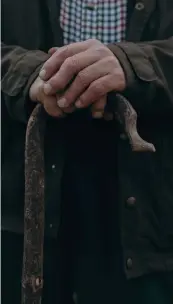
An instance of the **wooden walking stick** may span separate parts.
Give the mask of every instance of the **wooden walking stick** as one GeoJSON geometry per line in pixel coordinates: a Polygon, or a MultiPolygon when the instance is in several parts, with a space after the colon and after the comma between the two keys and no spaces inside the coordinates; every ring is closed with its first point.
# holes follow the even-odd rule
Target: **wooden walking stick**
{"type": "MultiPolygon", "coordinates": [[[[44,163],[44,131],[46,123],[46,118],[45,113],[41,105],[37,105],[30,117],[27,128],[26,136],[25,159],[25,197],[24,220],[24,241],[23,262],[22,285],[22,304],[41,304],[42,291],[43,287],[43,257],[44,235],[44,186],[45,182],[44,163]]],[[[116,94],[116,112],[118,120],[122,125],[131,145],[133,151],[143,151],[154,152],[155,150],[154,146],[141,139],[136,130],[136,122],[137,116],[135,111],[129,102],[122,95],[116,94]]]]}
{"type": "Polygon", "coordinates": [[[23,262],[22,285],[22,304],[41,304],[41,296],[43,285],[43,257],[44,235],[44,186],[45,182],[44,165],[44,130],[46,122],[44,110],[41,105],[37,105],[30,117],[27,128],[26,135],[25,160],[25,197],[24,220],[24,241],[23,262]]]}

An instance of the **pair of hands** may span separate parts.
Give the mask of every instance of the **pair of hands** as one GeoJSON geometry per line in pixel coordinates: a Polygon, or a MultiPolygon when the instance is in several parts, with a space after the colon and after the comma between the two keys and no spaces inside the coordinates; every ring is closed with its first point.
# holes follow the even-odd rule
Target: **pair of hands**
{"type": "Polygon", "coordinates": [[[67,113],[71,113],[75,110],[90,107],[93,118],[101,118],[103,117],[108,120],[112,118],[112,114],[106,110],[107,100],[107,94],[112,91],[121,92],[126,88],[126,82],[124,72],[118,60],[108,47],[103,44],[99,41],[94,39],[90,39],[83,42],[75,43],[59,48],[53,48],[48,52],[51,56],[45,63],[42,68],[37,79],[35,80],[30,89],[29,95],[31,100],[42,103],[46,111],[50,116],[58,118],[64,117],[67,113]]]}

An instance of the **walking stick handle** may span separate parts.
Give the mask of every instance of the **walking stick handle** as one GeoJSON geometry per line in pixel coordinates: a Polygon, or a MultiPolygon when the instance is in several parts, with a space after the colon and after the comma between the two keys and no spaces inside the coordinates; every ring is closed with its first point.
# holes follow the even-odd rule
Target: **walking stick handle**
{"type": "Polygon", "coordinates": [[[122,126],[129,140],[132,150],[132,151],[139,152],[154,152],[156,151],[154,145],[142,139],[138,133],[137,128],[137,114],[136,112],[128,100],[123,96],[119,94],[116,94],[116,111],[115,113],[118,120],[122,126]]]}

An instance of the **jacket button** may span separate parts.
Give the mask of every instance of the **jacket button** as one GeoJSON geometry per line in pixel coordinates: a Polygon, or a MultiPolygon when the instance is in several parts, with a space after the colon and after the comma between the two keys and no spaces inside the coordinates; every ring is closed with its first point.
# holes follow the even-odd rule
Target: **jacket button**
{"type": "Polygon", "coordinates": [[[127,267],[128,270],[132,269],[133,263],[131,258],[128,258],[126,263],[127,267]]]}
{"type": "Polygon", "coordinates": [[[52,171],[55,172],[56,172],[56,165],[54,163],[52,166],[52,171]]]}
{"type": "Polygon", "coordinates": [[[127,200],[127,206],[130,207],[134,207],[136,202],[136,198],[134,197],[129,197],[127,200]]]}
{"type": "Polygon", "coordinates": [[[144,5],[142,2],[138,2],[137,4],[136,2],[135,9],[139,11],[143,10],[145,6],[144,5]]]}

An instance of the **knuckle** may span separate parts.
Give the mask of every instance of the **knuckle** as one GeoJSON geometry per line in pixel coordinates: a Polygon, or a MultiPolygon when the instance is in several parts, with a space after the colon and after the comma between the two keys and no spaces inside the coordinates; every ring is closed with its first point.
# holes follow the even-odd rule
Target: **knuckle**
{"type": "Polygon", "coordinates": [[[65,82],[63,78],[62,77],[57,79],[56,78],[52,80],[51,85],[53,89],[53,90],[58,91],[59,90],[63,90],[65,86],[65,82]]]}
{"type": "Polygon", "coordinates": [[[67,57],[68,57],[69,51],[69,46],[67,45],[57,50],[56,55],[57,56],[61,56],[63,60],[64,59],[67,57]]]}
{"type": "Polygon", "coordinates": [[[76,56],[74,56],[67,58],[64,62],[65,69],[66,68],[72,70],[76,70],[77,68],[78,62],[76,56]]]}
{"type": "Polygon", "coordinates": [[[103,84],[102,84],[98,82],[99,83],[95,83],[90,86],[91,91],[97,95],[98,96],[102,96],[103,94],[104,88],[103,84]]]}
{"type": "Polygon", "coordinates": [[[104,57],[108,55],[108,51],[104,45],[102,46],[103,45],[99,46],[100,47],[96,48],[97,53],[98,53],[100,58],[104,57]]]}
{"type": "Polygon", "coordinates": [[[124,72],[120,69],[115,69],[113,73],[113,78],[115,81],[116,85],[118,89],[123,90],[125,87],[126,83],[125,76],[124,72]]]}
{"type": "Polygon", "coordinates": [[[71,68],[74,70],[77,70],[78,64],[78,62],[77,55],[75,55],[71,57],[71,62],[70,60],[71,64],[71,68]]]}
{"type": "Polygon", "coordinates": [[[83,105],[87,104],[86,103],[86,97],[87,96],[83,95],[81,96],[80,97],[80,101],[82,104],[83,105]]]}
{"type": "Polygon", "coordinates": [[[90,40],[89,44],[90,42],[90,48],[94,50],[94,51],[98,53],[99,57],[104,57],[108,55],[109,53],[109,55],[112,54],[108,48],[100,41],[96,39],[90,39],[89,42],[90,40]]]}
{"type": "Polygon", "coordinates": [[[46,64],[44,64],[42,69],[46,70],[46,72],[48,72],[52,69],[54,65],[53,62],[54,62],[53,58],[51,58],[44,63],[46,64]]]}
{"type": "Polygon", "coordinates": [[[114,56],[108,56],[106,60],[107,60],[107,64],[109,64],[111,66],[115,66],[116,65],[116,61],[114,56]]]}
{"type": "Polygon", "coordinates": [[[50,63],[51,61],[51,65],[54,66],[56,62],[62,61],[63,62],[65,61],[68,56],[69,51],[69,47],[67,46],[63,46],[65,47],[58,48],[54,54],[53,54],[49,60],[50,63]]]}
{"type": "Polygon", "coordinates": [[[52,55],[55,54],[58,49],[58,47],[51,47],[53,48],[49,49],[48,53],[52,55]]]}
{"type": "Polygon", "coordinates": [[[88,84],[88,77],[87,73],[86,73],[82,71],[80,72],[79,73],[76,78],[76,81],[81,85],[84,87],[86,87],[88,84]]]}
{"type": "Polygon", "coordinates": [[[100,44],[101,44],[100,41],[95,38],[92,38],[88,40],[91,45],[100,44]]]}
{"type": "Polygon", "coordinates": [[[71,64],[71,58],[69,57],[65,59],[63,64],[65,68],[69,68],[71,64]]]}

